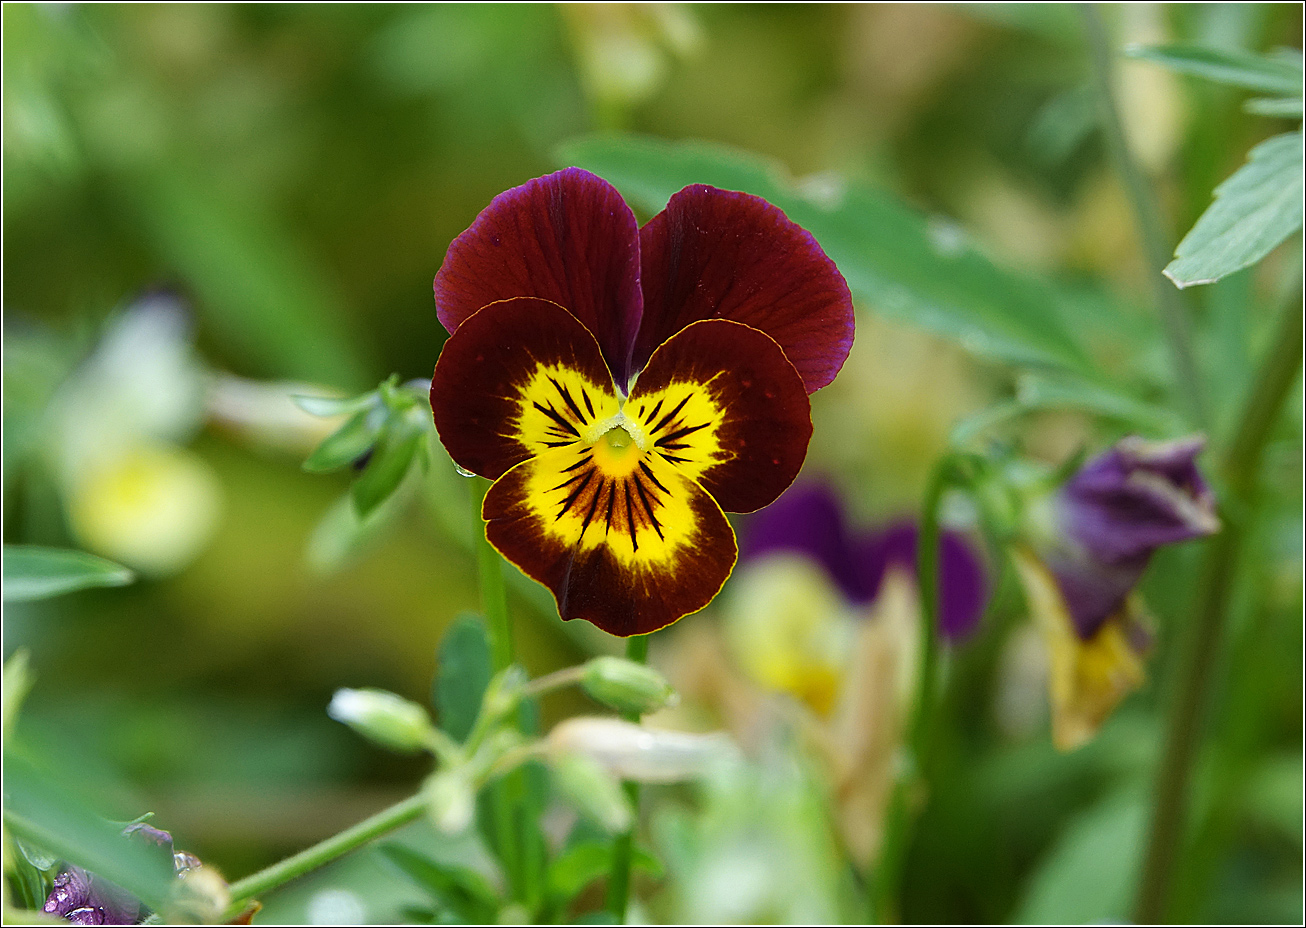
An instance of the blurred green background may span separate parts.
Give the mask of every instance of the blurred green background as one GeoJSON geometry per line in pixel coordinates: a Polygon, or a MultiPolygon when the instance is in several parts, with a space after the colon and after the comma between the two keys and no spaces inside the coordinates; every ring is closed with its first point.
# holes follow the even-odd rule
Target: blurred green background
{"type": "MultiPolygon", "coordinates": [[[[381,531],[346,553],[322,554],[324,517],[346,489],[348,475],[306,476],[298,465],[324,431],[271,409],[289,390],[250,399],[235,384],[291,381],[356,393],[387,377],[429,378],[445,334],[435,316],[430,284],[448,244],[498,192],[564,165],[561,145],[596,131],[713,141],[775,159],[813,196],[859,182],[969,240],[1004,269],[1054,284],[1084,307],[1071,321],[1101,367],[1127,366],[1145,396],[1164,362],[1128,202],[1105,157],[1077,11],[1054,5],[647,6],[4,5],[4,541],[87,548],[125,559],[113,544],[164,547],[138,585],[5,608],[4,653],[27,646],[37,677],[21,730],[84,774],[107,811],[126,820],[148,809],[190,849],[235,879],[408,793],[426,766],[370,748],[323,713],[336,687],[373,685],[425,700],[441,632],[458,612],[478,607],[473,560],[464,542],[465,489],[451,472],[413,488],[381,531]],[[187,306],[206,392],[202,410],[166,435],[170,467],[193,505],[175,517],[195,529],[184,543],[148,519],[96,535],[105,516],[66,482],[78,419],[49,413],[70,405],[69,378],[127,305],[162,287],[187,306]]],[[[1132,700],[1090,749],[1057,756],[1044,732],[1005,734],[993,711],[1004,641],[985,639],[958,661],[946,777],[922,824],[904,914],[910,920],[1061,919],[1068,885],[1083,920],[1114,916],[1100,886],[1122,897],[1113,834],[1139,826],[1140,793],[1158,736],[1155,690],[1132,700]]],[[[1185,917],[1247,921],[1301,919],[1301,653],[1300,430],[1271,447],[1272,509],[1258,536],[1257,597],[1243,596],[1215,721],[1218,747],[1203,771],[1198,853],[1179,888],[1185,917]]],[[[807,471],[832,475],[864,522],[914,510],[931,462],[957,420],[1013,390],[1014,369],[883,306],[861,303],[856,349],[839,381],[813,399],[816,428],[807,471]]],[[[1243,93],[1118,60],[1126,133],[1158,190],[1176,242],[1255,143],[1290,124],[1242,112],[1243,93]]],[[[1255,51],[1301,44],[1298,4],[1138,5],[1105,9],[1116,44],[1176,41],[1255,51]]],[[[1216,416],[1232,411],[1296,250],[1198,293],[1200,357],[1219,369],[1216,416]]],[[[514,586],[520,653],[532,674],[574,662],[598,644],[541,612],[538,592],[514,586]]],[[[1113,436],[1084,415],[1051,412],[1031,419],[1024,450],[1053,464],[1113,436]]],[[[1149,598],[1163,627],[1176,617],[1193,551],[1165,555],[1150,576],[1149,598]]],[[[586,706],[579,698],[545,703],[546,722],[586,706]]]]}

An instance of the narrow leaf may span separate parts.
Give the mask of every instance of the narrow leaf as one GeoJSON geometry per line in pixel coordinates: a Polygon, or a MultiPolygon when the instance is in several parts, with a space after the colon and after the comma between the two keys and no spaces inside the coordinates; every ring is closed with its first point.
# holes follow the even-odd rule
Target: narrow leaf
{"type": "Polygon", "coordinates": [[[313,416],[328,417],[352,413],[365,408],[375,401],[377,394],[374,390],[352,397],[341,397],[294,394],[289,398],[301,409],[313,416]]]}
{"type": "Polygon", "coordinates": [[[1294,62],[1244,52],[1175,44],[1159,46],[1129,46],[1124,53],[1133,58],[1154,62],[1176,72],[1197,76],[1219,83],[1236,86],[1271,94],[1301,96],[1302,67],[1300,57],[1294,62]]]}
{"type": "Polygon", "coordinates": [[[108,822],[92,813],[73,784],[59,774],[38,766],[26,757],[14,751],[6,751],[4,759],[5,789],[5,825],[10,833],[31,844],[118,884],[156,911],[160,911],[167,902],[173,883],[171,864],[145,843],[127,840],[121,833],[121,827],[108,822]]]}
{"type": "Polygon", "coordinates": [[[382,433],[363,475],[354,482],[351,488],[351,494],[358,516],[365,518],[398,488],[426,438],[425,432],[403,420],[393,421],[382,433]]]}
{"type": "Polygon", "coordinates": [[[105,559],[80,551],[28,545],[4,545],[3,550],[3,597],[5,601],[23,601],[43,599],[86,588],[124,586],[136,579],[132,571],[105,559]]]}
{"type": "Polygon", "coordinates": [[[367,452],[376,442],[380,427],[373,409],[364,409],[357,412],[336,431],[326,438],[303,463],[303,469],[310,473],[327,473],[347,467],[367,452]]]}
{"type": "Polygon", "coordinates": [[[1301,119],[1303,115],[1303,99],[1298,98],[1254,98],[1244,103],[1244,110],[1252,114],[1291,119],[1301,119]]]}
{"type": "Polygon", "coordinates": [[[1291,234],[1302,227],[1303,165],[1303,140],[1301,132],[1290,132],[1270,138],[1252,150],[1248,162],[1215,190],[1215,200],[1176,248],[1176,258],[1163,272],[1179,287],[1209,283],[1257,262],[1291,234]]]}

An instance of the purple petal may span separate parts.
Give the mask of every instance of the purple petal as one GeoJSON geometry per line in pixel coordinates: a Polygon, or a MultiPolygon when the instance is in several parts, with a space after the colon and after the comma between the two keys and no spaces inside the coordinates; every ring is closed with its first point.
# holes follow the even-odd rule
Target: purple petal
{"type": "Polygon", "coordinates": [[[630,356],[643,309],[639,281],[639,232],[635,217],[617,191],[603,179],[577,168],[569,168],[501,193],[450,246],[433,284],[438,318],[452,334],[466,318],[490,303],[518,297],[532,297],[551,301],[567,309],[593,333],[618,384],[625,390],[630,372],[630,356]]]}
{"type": "Polygon", "coordinates": [[[1151,442],[1129,436],[1089,462],[1061,489],[1056,503],[1064,545],[1044,556],[1057,581],[1078,634],[1087,641],[1111,615],[1118,611],[1140,579],[1154,551],[1161,546],[1211,534],[1220,528],[1212,492],[1195,464],[1205,440],[1199,436],[1168,442],[1151,442]]]}
{"type": "Polygon", "coordinates": [[[1087,463],[1064,487],[1058,500],[1064,533],[1093,559],[1106,564],[1131,564],[1161,546],[1211,534],[1219,528],[1212,494],[1194,462],[1204,443],[1200,437],[1165,443],[1154,443],[1130,437],[1087,463]]]}
{"type": "Polygon", "coordinates": [[[853,559],[853,553],[839,498],[831,486],[823,481],[806,480],[790,487],[768,506],[755,514],[746,522],[741,542],[741,562],[775,551],[788,551],[806,556],[822,566],[850,600],[856,603],[868,602],[875,590],[853,559]]]}
{"type": "Polygon", "coordinates": [[[74,910],[84,906],[90,896],[91,888],[90,874],[82,868],[71,866],[62,871],[54,878],[52,888],[43,907],[43,912],[66,917],[74,910]]]}
{"type": "MultiPolygon", "coordinates": [[[[988,597],[987,573],[983,561],[965,534],[946,529],[940,536],[939,567],[939,630],[944,637],[953,642],[960,641],[973,633],[983,613],[988,597]]],[[[915,575],[917,563],[918,530],[913,522],[900,520],[881,533],[869,534],[856,541],[861,574],[871,581],[871,596],[878,595],[879,586],[887,569],[892,566],[910,570],[915,575]]]]}

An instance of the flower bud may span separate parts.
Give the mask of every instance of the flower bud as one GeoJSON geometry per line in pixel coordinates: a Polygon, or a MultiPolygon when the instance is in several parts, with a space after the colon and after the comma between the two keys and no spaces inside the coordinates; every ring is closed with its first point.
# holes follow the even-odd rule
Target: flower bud
{"type": "Polygon", "coordinates": [[[415,752],[427,747],[433,727],[425,709],[419,705],[387,691],[369,688],[365,689],[341,689],[336,692],[327,710],[330,717],[349,726],[362,735],[385,747],[402,752],[415,752]]]}
{"type": "Polygon", "coordinates": [[[475,790],[465,767],[454,767],[437,772],[427,781],[425,789],[429,815],[438,830],[449,835],[461,834],[471,824],[475,811],[475,790]]]}
{"type": "Polygon", "coordinates": [[[633,817],[632,809],[617,779],[595,760],[577,753],[560,752],[552,759],[551,766],[555,784],[577,807],[582,813],[590,817],[610,833],[620,833],[629,830],[633,817]]]}
{"type": "Polygon", "coordinates": [[[574,717],[556,725],[547,738],[551,753],[556,757],[568,753],[577,753],[590,758],[616,777],[648,783],[668,783],[700,777],[708,772],[714,764],[732,758],[735,754],[734,744],[724,733],[698,734],[650,729],[618,719],[601,717],[574,717]]]}
{"type": "Polygon", "coordinates": [[[596,700],[613,709],[623,713],[646,714],[674,705],[678,700],[677,694],[662,675],[650,667],[617,657],[603,656],[591,660],[585,665],[581,683],[587,693],[596,700]]]}

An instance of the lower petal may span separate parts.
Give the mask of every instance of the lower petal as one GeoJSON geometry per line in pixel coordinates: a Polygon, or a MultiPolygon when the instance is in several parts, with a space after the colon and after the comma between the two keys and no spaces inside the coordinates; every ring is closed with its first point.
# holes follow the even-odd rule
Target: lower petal
{"type": "Polygon", "coordinates": [[[483,507],[489,541],[503,556],[553,592],[562,619],[582,618],[617,636],[648,634],[706,606],[719,592],[738,556],[733,531],[717,503],[698,485],[656,455],[647,455],[638,467],[617,476],[593,465],[585,452],[563,447],[540,454],[510,469],[488,490],[483,507]]]}

